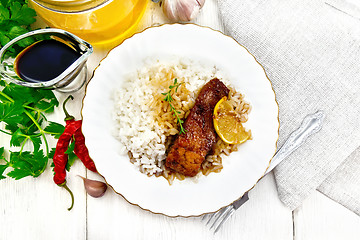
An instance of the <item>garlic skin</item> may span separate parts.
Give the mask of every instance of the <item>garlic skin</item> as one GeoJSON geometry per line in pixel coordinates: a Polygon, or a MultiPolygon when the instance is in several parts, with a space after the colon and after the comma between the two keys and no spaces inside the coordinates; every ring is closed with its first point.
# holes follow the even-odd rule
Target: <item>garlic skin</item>
{"type": "Polygon", "coordinates": [[[180,21],[181,22],[186,22],[191,20],[195,18],[198,14],[200,10],[203,6],[205,2],[205,0],[163,0],[163,11],[168,18],[172,21],[176,22],[180,21]]]}
{"type": "Polygon", "coordinates": [[[100,181],[88,179],[81,176],[78,176],[82,178],[84,182],[84,186],[87,193],[91,196],[95,198],[97,198],[102,197],[105,193],[107,189],[107,185],[104,183],[100,181]]]}

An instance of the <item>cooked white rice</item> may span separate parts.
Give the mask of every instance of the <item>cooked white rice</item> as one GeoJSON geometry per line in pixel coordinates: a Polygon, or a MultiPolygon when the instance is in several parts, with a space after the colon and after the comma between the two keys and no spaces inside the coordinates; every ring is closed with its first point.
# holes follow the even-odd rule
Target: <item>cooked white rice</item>
{"type": "Polygon", "coordinates": [[[180,104],[187,105],[193,104],[199,91],[204,84],[215,77],[216,77],[228,85],[229,81],[224,78],[222,73],[215,66],[203,65],[197,62],[185,59],[170,62],[150,61],[142,68],[135,73],[127,77],[123,83],[114,90],[113,98],[114,100],[114,111],[113,116],[115,123],[115,129],[114,133],[123,146],[121,151],[130,153],[130,158],[134,165],[142,172],[149,175],[161,175],[164,169],[167,134],[175,135],[178,131],[170,125],[168,128],[161,127],[152,112],[157,102],[154,102],[154,96],[168,91],[169,84],[160,87],[152,82],[160,82],[165,78],[169,78],[169,68],[171,71],[171,79],[166,80],[170,83],[173,83],[173,79],[177,78],[178,82],[189,91],[187,99],[180,99],[180,104]]]}

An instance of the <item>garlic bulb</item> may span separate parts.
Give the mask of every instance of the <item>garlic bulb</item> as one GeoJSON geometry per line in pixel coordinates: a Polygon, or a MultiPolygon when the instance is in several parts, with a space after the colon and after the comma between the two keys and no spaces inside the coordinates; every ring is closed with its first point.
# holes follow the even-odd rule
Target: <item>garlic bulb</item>
{"type": "Polygon", "coordinates": [[[198,14],[200,10],[203,6],[205,2],[205,0],[163,0],[163,11],[168,18],[172,21],[180,21],[182,22],[189,21],[195,18],[198,14]]]}

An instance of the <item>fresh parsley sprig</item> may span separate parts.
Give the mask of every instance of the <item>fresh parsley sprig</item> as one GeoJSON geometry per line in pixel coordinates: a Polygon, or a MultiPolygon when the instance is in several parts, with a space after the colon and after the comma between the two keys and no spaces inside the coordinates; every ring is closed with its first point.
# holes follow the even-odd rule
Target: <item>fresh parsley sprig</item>
{"type": "MultiPolygon", "coordinates": [[[[30,25],[36,21],[35,17],[36,13],[32,8],[28,7],[28,0],[0,0],[0,48],[4,46],[8,42],[12,39],[20,35],[30,31],[30,25]]],[[[23,42],[24,46],[21,47],[25,47],[29,43],[23,42]]]]}
{"type": "Polygon", "coordinates": [[[173,116],[177,118],[177,124],[179,125],[180,129],[179,134],[185,133],[186,131],[183,127],[183,125],[181,125],[185,122],[181,119],[180,119],[179,115],[181,112],[176,110],[171,103],[173,100],[171,93],[171,92],[174,88],[176,93],[178,89],[178,87],[183,83],[178,83],[177,81],[177,77],[176,79],[175,77],[173,85],[170,85],[169,87],[169,91],[161,94],[165,96],[164,101],[168,102],[172,112],[173,112],[173,116]]]}
{"type": "Polygon", "coordinates": [[[0,134],[5,134],[11,136],[10,141],[10,146],[19,150],[13,151],[9,151],[9,157],[6,159],[4,147],[0,148],[0,179],[5,178],[4,171],[9,168],[10,170],[6,175],[17,180],[27,176],[31,176],[36,177],[43,173],[47,166],[48,160],[51,156],[51,150],[48,142],[47,137],[51,135],[57,140],[64,131],[64,126],[58,123],[47,120],[45,114],[53,112],[55,107],[57,107],[59,103],[52,91],[48,90],[29,88],[10,83],[0,80],[0,85],[2,89],[0,92],[0,123],[3,122],[5,127],[1,129],[0,134]]]}

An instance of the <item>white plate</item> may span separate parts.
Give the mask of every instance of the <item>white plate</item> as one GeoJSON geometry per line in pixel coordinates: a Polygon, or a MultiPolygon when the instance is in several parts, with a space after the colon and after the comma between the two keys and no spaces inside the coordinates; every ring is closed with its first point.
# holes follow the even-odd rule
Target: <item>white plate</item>
{"type": "Polygon", "coordinates": [[[247,50],[231,38],[211,29],[191,24],[173,24],[150,28],[132,37],[111,51],[96,70],[92,79],[87,87],[82,109],[83,121],[83,130],[90,155],[93,159],[99,172],[117,193],[121,194],[127,201],[151,212],[164,214],[170,216],[195,216],[215,211],[230,204],[254,186],[263,175],[268,166],[271,159],[275,152],[279,126],[278,115],[278,107],[272,87],[262,67],[247,50]],[[113,109],[113,103],[110,97],[114,87],[128,74],[142,67],[145,59],[151,58],[164,59],[176,57],[211,62],[224,71],[236,88],[245,95],[252,107],[246,127],[252,130],[253,140],[247,142],[229,156],[223,160],[223,170],[219,173],[212,173],[207,176],[201,176],[196,183],[190,180],[176,181],[171,187],[163,177],[149,177],[137,171],[126,156],[119,155],[118,147],[120,142],[111,135],[112,124],[111,113],[113,109]]]}

